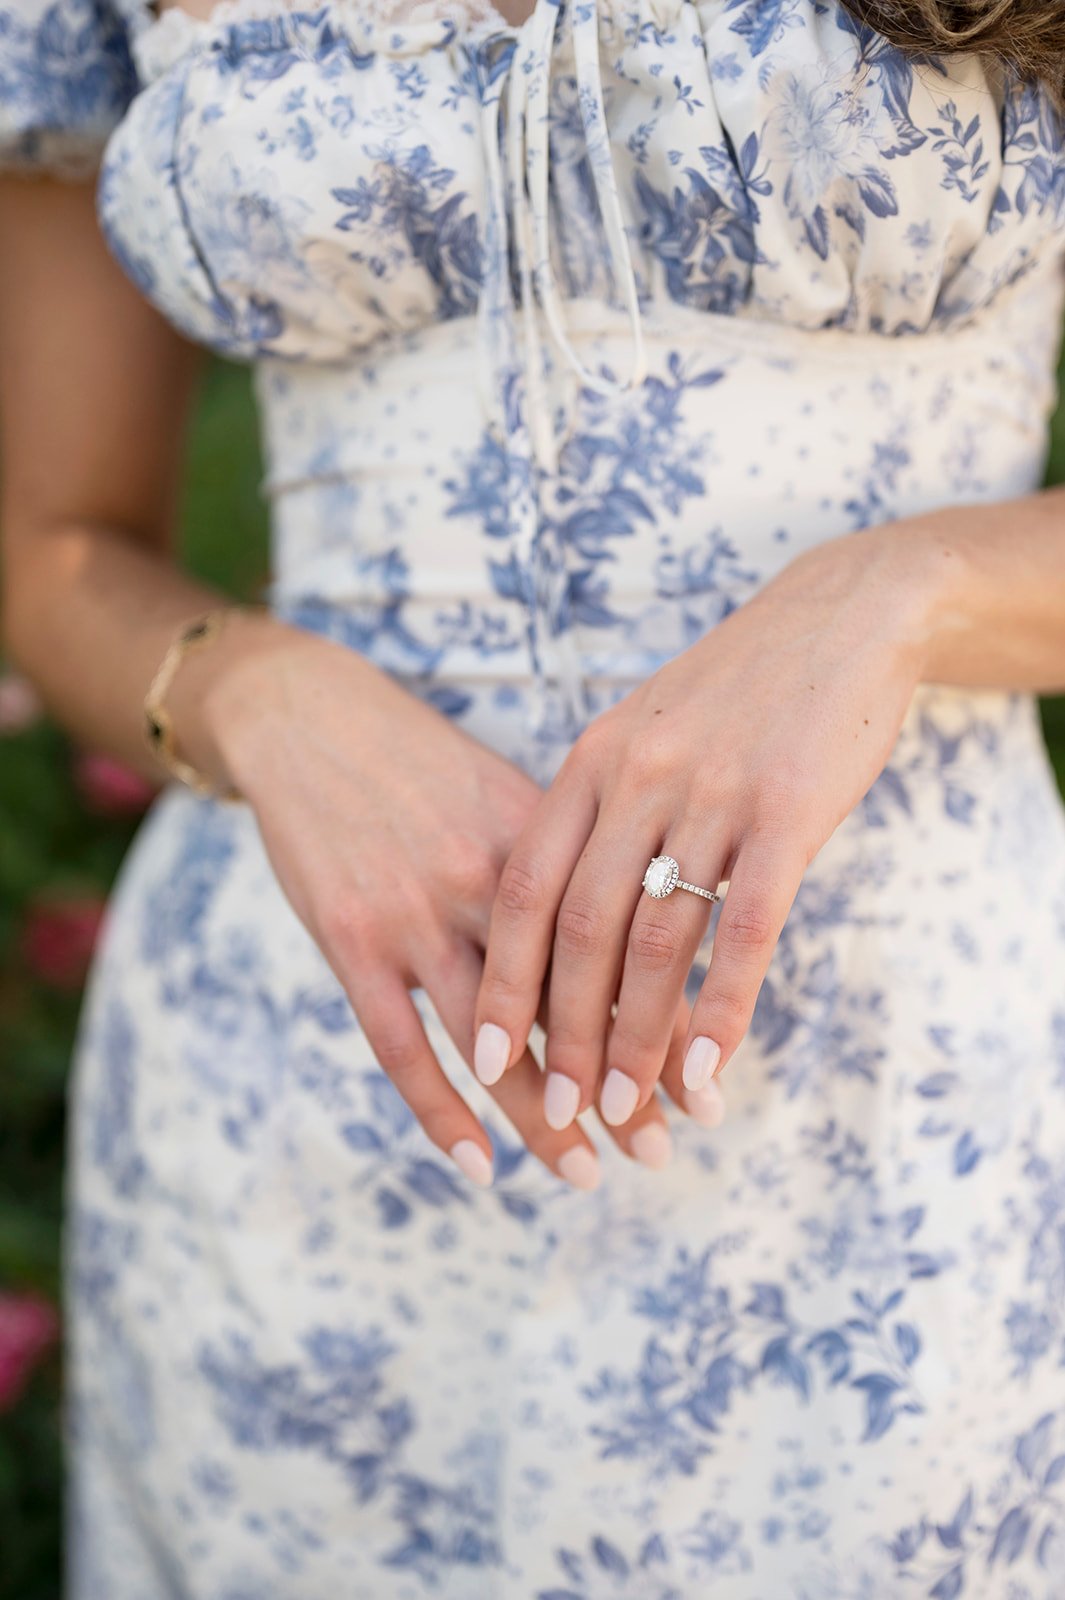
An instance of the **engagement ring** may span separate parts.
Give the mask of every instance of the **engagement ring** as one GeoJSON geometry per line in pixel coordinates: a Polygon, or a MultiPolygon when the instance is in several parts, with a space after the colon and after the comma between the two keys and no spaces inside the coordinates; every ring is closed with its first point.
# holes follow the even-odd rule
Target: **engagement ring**
{"type": "Polygon", "coordinates": [[[654,898],[665,898],[676,888],[682,888],[716,903],[722,898],[718,893],[682,880],[679,876],[679,867],[677,861],[669,855],[661,855],[653,857],[643,877],[643,886],[654,898]]]}

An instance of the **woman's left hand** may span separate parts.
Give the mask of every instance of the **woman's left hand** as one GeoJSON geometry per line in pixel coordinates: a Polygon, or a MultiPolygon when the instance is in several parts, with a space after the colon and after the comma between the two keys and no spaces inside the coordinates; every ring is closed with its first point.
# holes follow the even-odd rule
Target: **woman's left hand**
{"type": "Polygon", "coordinates": [[[803,553],[740,608],[601,715],[579,736],[515,841],[497,887],[476,1011],[478,1077],[491,1082],[521,1056],[547,979],[545,1112],[552,1127],[563,1127],[596,1099],[605,1122],[621,1125],[649,1100],[660,1077],[673,1098],[703,1123],[719,1121],[722,1098],[713,1078],[741,1043],[781,930],[809,862],[873,783],[888,759],[922,670],[931,632],[931,533],[914,522],[839,537],[803,553]],[[711,889],[728,879],[707,975],[683,1035],[676,1025],[688,975],[709,923],[710,901],[679,889],[658,900],[641,888],[648,861],[660,853],[676,858],[682,879],[711,889]]]}

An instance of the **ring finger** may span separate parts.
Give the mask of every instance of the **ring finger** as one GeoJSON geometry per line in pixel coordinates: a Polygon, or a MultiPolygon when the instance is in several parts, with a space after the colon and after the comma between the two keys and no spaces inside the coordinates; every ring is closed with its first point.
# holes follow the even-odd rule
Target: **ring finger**
{"type": "MultiPolygon", "coordinates": [[[[672,1141],[662,1103],[656,1096],[652,1096],[644,1107],[623,1126],[615,1127],[605,1124],[607,1133],[623,1152],[637,1162],[656,1170],[666,1167],[672,1156],[672,1141]]],[[[551,969],[550,961],[536,1020],[547,1036],[551,969]]],[[[674,1037],[676,1048],[683,1040],[687,1027],[690,1008],[686,1005],[679,1007],[674,1026],[674,1037]]],[[[612,1003],[608,1027],[613,1027],[613,1014],[616,1008],[612,1003]]],[[[541,1076],[538,1106],[543,1098],[543,1080],[541,1076]]]]}
{"type": "MultiPolygon", "coordinates": [[[[622,1123],[648,1101],[662,1073],[689,971],[709,924],[712,901],[679,887],[668,888],[672,876],[661,866],[658,880],[667,891],[660,898],[647,890],[642,893],[629,927],[616,1018],[607,1046],[599,1102],[605,1121],[622,1123]]],[[[704,825],[698,832],[689,825],[670,834],[660,855],[675,860],[679,868],[675,876],[716,893],[725,857],[725,841],[704,825]]],[[[714,1061],[702,1064],[712,1070],[714,1061]]],[[[700,1049],[707,1054],[709,1042],[700,1049]]]]}

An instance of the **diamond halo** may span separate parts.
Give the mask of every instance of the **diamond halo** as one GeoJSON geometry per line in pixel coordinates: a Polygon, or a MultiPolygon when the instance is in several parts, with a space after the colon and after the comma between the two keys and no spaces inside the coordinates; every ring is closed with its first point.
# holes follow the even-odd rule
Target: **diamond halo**
{"type": "Polygon", "coordinates": [[[676,860],[667,854],[653,857],[643,877],[643,886],[654,898],[664,898],[672,892],[679,880],[679,866],[676,860]]]}

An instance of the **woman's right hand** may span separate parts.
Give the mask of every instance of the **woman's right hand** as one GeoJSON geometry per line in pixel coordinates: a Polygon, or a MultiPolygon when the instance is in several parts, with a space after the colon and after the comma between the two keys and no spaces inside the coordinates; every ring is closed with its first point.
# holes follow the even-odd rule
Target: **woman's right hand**
{"type": "MultiPolygon", "coordinates": [[[[196,711],[202,763],[226,774],[254,809],[267,853],[285,894],[341,982],[374,1054],[431,1139],[476,1184],[491,1182],[491,1144],[486,1130],[445,1074],[430,1044],[410,989],[423,988],[467,1065],[473,1066],[474,1014],[491,914],[502,866],[543,791],[530,777],[353,650],[271,617],[243,625],[251,649],[230,648],[217,672],[203,675],[196,711]]],[[[594,1148],[579,1125],[556,1132],[544,1121],[542,1068],[529,1048],[489,1090],[531,1151],[557,1174],[578,1187],[594,1187],[600,1173],[594,1148]]],[[[610,1133],[627,1153],[655,1167],[669,1159],[669,1137],[659,1102],[652,1099],[642,1116],[610,1133]]]]}

